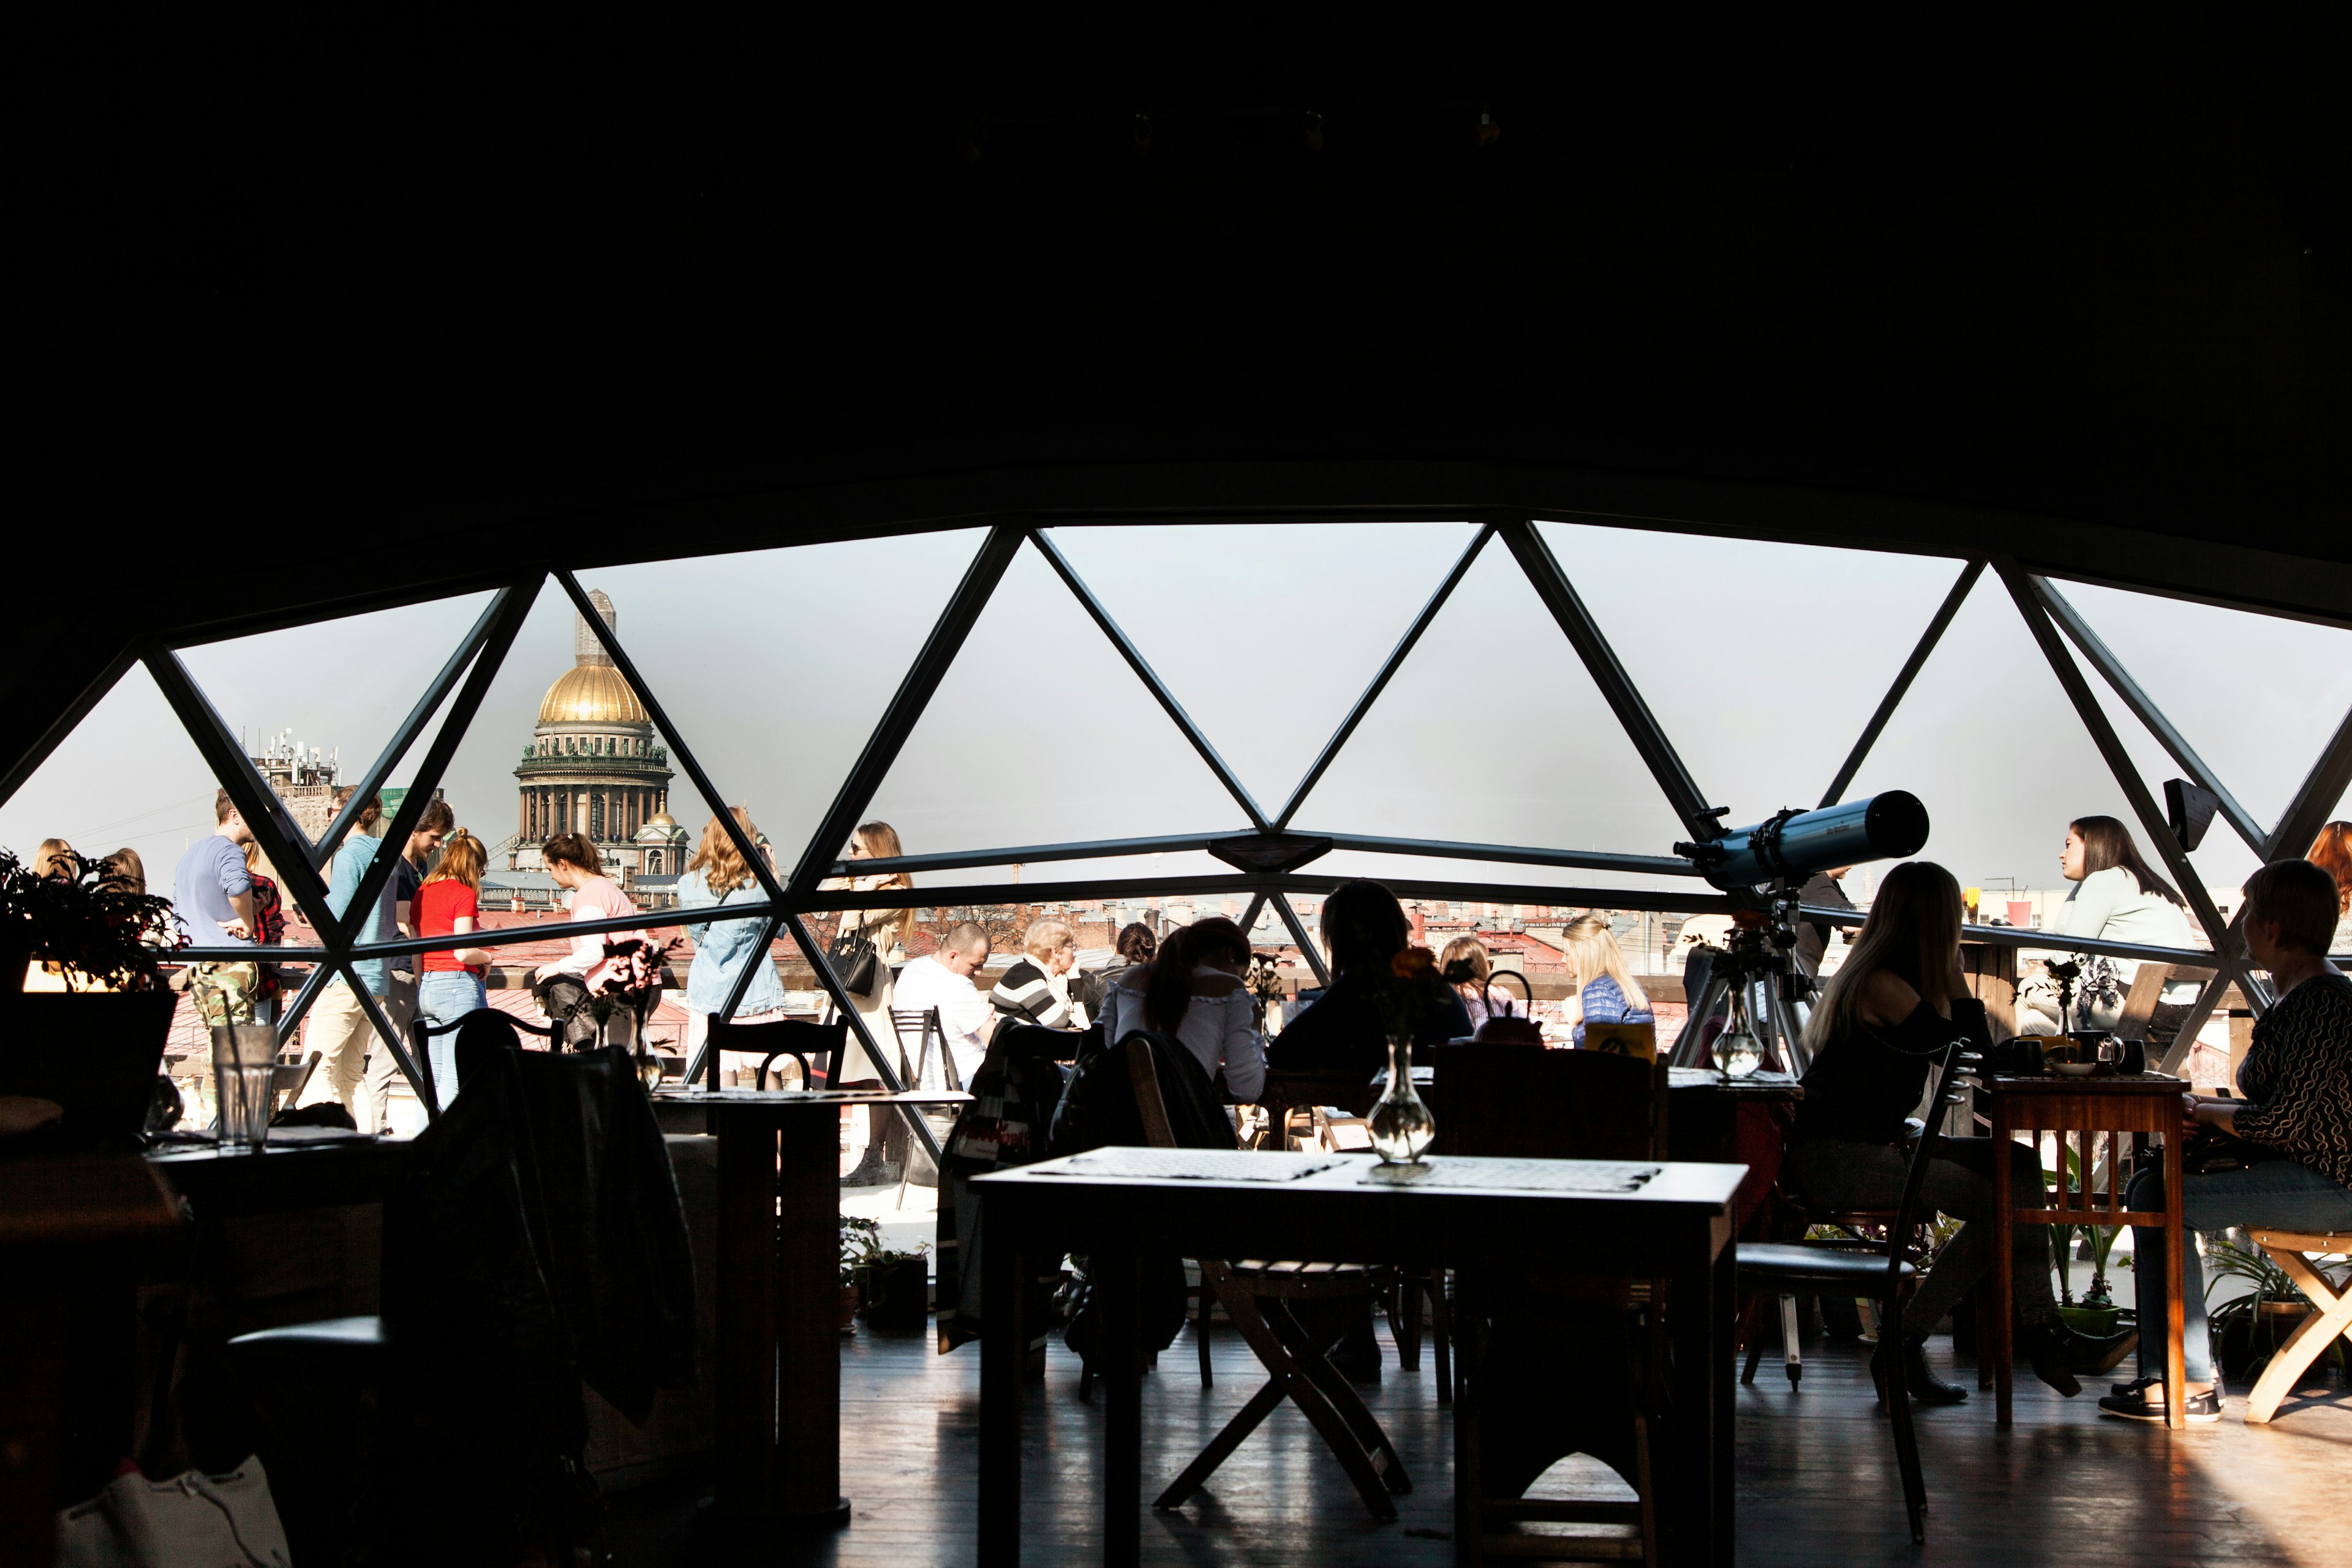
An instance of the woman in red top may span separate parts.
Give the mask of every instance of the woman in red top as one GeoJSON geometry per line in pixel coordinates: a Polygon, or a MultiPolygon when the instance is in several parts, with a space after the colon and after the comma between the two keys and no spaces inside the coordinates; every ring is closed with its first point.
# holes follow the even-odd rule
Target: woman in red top
{"type": "MultiPolygon", "coordinates": [[[[481,841],[460,827],[447,841],[439,862],[422,885],[414,901],[413,917],[417,936],[425,938],[467,934],[476,931],[485,855],[481,841]]],[[[484,949],[461,947],[423,953],[418,996],[418,1016],[436,1025],[452,1024],[487,1005],[483,977],[491,956],[484,949]]],[[[457,1094],[455,1036],[453,1031],[430,1037],[429,1052],[433,1081],[439,1102],[445,1109],[457,1094]]]]}

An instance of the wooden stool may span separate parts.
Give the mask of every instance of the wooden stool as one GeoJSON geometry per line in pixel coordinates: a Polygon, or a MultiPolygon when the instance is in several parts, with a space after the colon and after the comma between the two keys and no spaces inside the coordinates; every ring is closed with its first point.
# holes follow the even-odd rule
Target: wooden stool
{"type": "Polygon", "coordinates": [[[2286,1395],[2339,1334],[2352,1342],[2352,1286],[2337,1292],[2313,1264],[2313,1256],[2352,1253],[2352,1233],[2305,1233],[2254,1228],[2251,1237],[2314,1303],[2315,1310],[2276,1351],[2249,1395],[2246,1421],[2256,1425],[2269,1422],[2286,1395]]]}

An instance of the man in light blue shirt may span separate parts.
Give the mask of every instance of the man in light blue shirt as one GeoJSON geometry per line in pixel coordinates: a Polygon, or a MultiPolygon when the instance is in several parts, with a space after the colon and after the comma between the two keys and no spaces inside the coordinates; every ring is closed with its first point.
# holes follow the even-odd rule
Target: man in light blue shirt
{"type": "MultiPolygon", "coordinates": [[[[320,1065],[303,1095],[305,1104],[333,1098],[352,1112],[362,1131],[380,1130],[359,1117],[363,1108],[380,1123],[382,1108],[358,1104],[364,1061],[377,1042],[372,1019],[347,980],[338,974],[321,993],[310,1012],[308,1046],[320,1054],[320,1065]]],[[[371,796],[330,864],[327,904],[332,915],[342,917],[383,845],[380,837],[383,812],[380,800],[371,796]]],[[[394,880],[388,878],[356,937],[361,943],[389,941],[396,934],[394,880]]],[[[352,968],[381,1007],[389,994],[385,959],[355,960],[352,968]]]]}

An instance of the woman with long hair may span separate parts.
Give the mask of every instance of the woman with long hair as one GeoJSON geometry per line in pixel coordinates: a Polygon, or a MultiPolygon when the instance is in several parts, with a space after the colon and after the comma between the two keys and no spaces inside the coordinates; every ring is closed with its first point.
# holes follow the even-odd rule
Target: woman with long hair
{"type": "MultiPolygon", "coordinates": [[[[707,1034],[710,1022],[724,1007],[748,964],[753,972],[734,1016],[738,1020],[782,1012],[784,991],[772,962],[759,949],[764,921],[753,918],[688,922],[684,931],[695,948],[681,1004],[688,1016],[687,1048],[689,1062],[707,1034]]],[[[719,909],[730,901],[751,902],[761,896],[757,878],[720,818],[715,816],[707,823],[698,846],[676,888],[679,910],[719,909]]],[[[729,808],[745,840],[755,842],[756,832],[744,806],[729,808]]]]}
{"type": "Polygon", "coordinates": [[[2330,942],[2329,952],[2338,955],[2352,953],[2352,821],[2330,821],[2322,829],[2306,858],[2328,872],[2337,889],[2338,919],[2330,942]]]}
{"type": "Polygon", "coordinates": [[[1587,1023],[1654,1023],[1654,1015],[1643,990],[1632,975],[1608,921],[1589,913],[1568,925],[1563,938],[1577,985],[1565,1008],[1574,1045],[1583,1047],[1587,1023]]]}
{"type": "MultiPolygon", "coordinates": [[[[1891,1210],[1899,1205],[1909,1161],[1906,1121],[1919,1108],[1936,1059],[1955,1038],[1989,1047],[1983,1007],[1968,992],[1958,955],[1963,909],[1958,883],[1940,864],[1912,860],[1886,872],[1862,931],[1811,1014],[1804,1037],[1814,1061],[1805,1076],[1782,1182],[1817,1211],[1891,1210]]],[[[1895,1353],[1913,1398],[1930,1404],[1958,1403],[1968,1391],[1936,1378],[1923,1353],[1926,1333],[1991,1266],[1992,1160],[2008,1157],[2016,1191],[2037,1190],[2043,1177],[2032,1146],[1973,1136],[1946,1136],[1927,1168],[1923,1195],[1934,1209],[1965,1222],[1941,1250],[1906,1314],[1910,1336],[1895,1353]]],[[[2021,1322],[2016,1342],[2043,1381],[2070,1397],[2081,1391],[2074,1374],[2119,1359],[2128,1345],[2075,1337],[2059,1319],[2052,1292],[2048,1227],[2022,1224],[2012,1228],[2013,1308],[2021,1322]]],[[[1890,1355],[1874,1368],[1883,1380],[1890,1355]]]]}
{"type": "MultiPolygon", "coordinates": [[[[2193,946],[2191,929],[2181,896],[2148,866],[2124,824],[2112,816],[2090,816],[2070,822],[2061,858],[2062,876],[2076,885],[2044,929],[2061,935],[2181,948],[2193,946]]],[[[2046,973],[2046,958],[2035,963],[2019,991],[2017,1008],[2020,1033],[2063,1033],[2071,1028],[2112,1028],[2121,1018],[2124,1004],[2139,967],[2136,960],[2095,957],[2084,965],[2070,1017],[2060,1017],[2058,985],[2046,973]]],[[[2194,1003],[2197,987],[2191,981],[2168,984],[2163,1002],[2175,1005],[2194,1003]]]]}
{"type": "MultiPolygon", "coordinates": [[[[908,908],[846,910],[837,917],[829,963],[846,989],[855,973],[843,973],[871,951],[871,977],[863,990],[846,991],[851,1005],[877,1047],[888,1051],[897,1040],[890,1012],[895,988],[892,955],[914,932],[914,909],[908,908]]],[[[882,1179],[891,1156],[904,1157],[898,1150],[883,1151],[877,1131],[883,1127],[904,1128],[898,1118],[869,1109],[848,1111],[850,1147],[858,1161],[849,1180],[856,1184],[882,1179]]],[[[888,823],[876,820],[855,828],[844,857],[847,861],[896,858],[904,854],[899,836],[888,823]]],[[[853,1029],[834,1075],[834,1087],[880,1087],[880,1073],[853,1029]]],[[[899,873],[857,874],[828,879],[822,885],[828,889],[864,891],[912,888],[912,877],[899,873]]]]}
{"type": "MultiPolygon", "coordinates": [[[[1410,943],[1411,922],[1393,893],[1376,881],[1360,879],[1342,885],[1326,900],[1320,913],[1320,933],[1333,969],[1333,981],[1322,995],[1286,1023],[1270,1047],[1269,1067],[1277,1071],[1331,1068],[1362,1071],[1368,1079],[1387,1063],[1387,1026],[1382,1016],[1381,992],[1391,984],[1391,962],[1410,943]]],[[[1413,1023],[1416,1045],[1436,1045],[1473,1033],[1468,1015],[1452,986],[1445,986],[1413,1023]]]]}
{"type": "MultiPolygon", "coordinates": [[[[562,1026],[563,1042],[576,1049],[592,1049],[599,1035],[596,1022],[585,1005],[587,975],[606,959],[606,944],[637,941],[651,942],[650,933],[641,929],[576,935],[565,957],[530,971],[535,994],[551,1019],[562,1026]]],[[[586,836],[573,830],[551,837],[541,847],[542,861],[551,879],[571,894],[570,918],[575,922],[625,918],[641,912],[618,885],[604,874],[601,852],[586,836]]]]}
{"type": "MultiPolygon", "coordinates": [[[[424,880],[413,902],[412,918],[419,938],[470,934],[478,929],[480,888],[486,866],[486,851],[480,840],[460,826],[445,843],[439,860],[424,880]]],[[[417,1016],[436,1025],[454,1024],[487,1005],[485,976],[493,956],[485,949],[463,947],[429,952],[420,956],[417,1016]]],[[[447,1108],[458,1091],[455,1030],[432,1037],[429,1047],[434,1089],[442,1108],[447,1108]]]]}
{"type": "Polygon", "coordinates": [[[1234,1100],[1250,1104],[1263,1089],[1266,1068],[1265,1037],[1256,1027],[1254,1001],[1243,981],[1253,955],[1246,935],[1234,921],[1211,916],[1179,929],[1160,944],[1150,963],[1129,968],[1105,994],[1103,1021],[1105,1044],[1116,1044],[1135,1028],[1150,1029],[1173,1037],[1197,1059],[1213,1080],[1221,1073],[1234,1100]]]}

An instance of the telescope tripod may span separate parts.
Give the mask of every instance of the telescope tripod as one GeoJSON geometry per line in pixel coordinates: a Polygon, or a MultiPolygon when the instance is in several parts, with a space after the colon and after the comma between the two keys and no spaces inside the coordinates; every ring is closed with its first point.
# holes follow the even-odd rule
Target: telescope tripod
{"type": "Polygon", "coordinates": [[[1712,1067],[1705,1035],[1706,1022],[1728,1005],[1744,1007],[1762,1048],[1759,1066],[1801,1075],[1811,1064],[1802,1041],[1804,1022],[1797,1010],[1812,1000],[1812,983],[1792,956],[1798,893],[1783,881],[1777,883],[1764,909],[1738,911],[1738,922],[1726,947],[1715,952],[1698,996],[1692,999],[1685,1026],[1673,1047],[1669,1064],[1680,1067],[1712,1067]]]}

